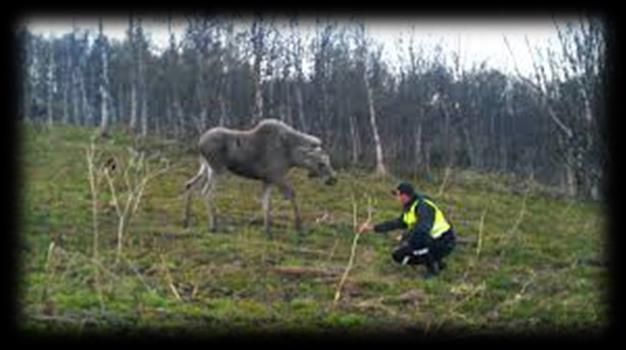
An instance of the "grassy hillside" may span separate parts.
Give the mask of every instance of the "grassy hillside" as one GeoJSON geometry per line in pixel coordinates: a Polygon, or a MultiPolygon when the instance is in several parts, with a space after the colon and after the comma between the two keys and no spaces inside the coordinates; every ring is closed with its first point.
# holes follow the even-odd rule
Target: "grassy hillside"
{"type": "MultiPolygon", "coordinates": [[[[431,194],[456,226],[461,241],[448,260],[448,267],[437,279],[421,280],[421,269],[394,265],[390,256],[397,234],[360,236],[353,265],[338,304],[332,304],[336,289],[350,255],[354,204],[361,223],[367,216],[368,197],[372,200],[374,222],[397,216],[400,208],[388,191],[397,180],[341,171],[337,186],[329,187],[308,178],[298,169],[290,174],[300,203],[306,234],[300,238],[293,230],[291,207],[273,191],[274,237],[271,241],[262,233],[258,183],[229,176],[220,183],[216,200],[223,220],[219,233],[208,233],[204,204],[196,195],[192,207],[193,219],[188,229],[182,228],[182,183],[197,171],[197,156],[172,143],[148,141],[136,147],[160,152],[160,157],[172,163],[168,171],[148,182],[134,217],[128,222],[119,261],[116,256],[118,219],[107,180],[102,177],[98,185],[97,219],[98,245],[95,253],[92,200],[85,153],[93,130],[57,126],[51,131],[24,130],[21,162],[23,168],[20,290],[21,329],[77,333],[87,332],[157,330],[173,333],[212,335],[246,331],[264,332],[281,331],[360,331],[370,329],[412,332],[415,328],[427,332],[461,328],[468,332],[542,332],[601,329],[608,324],[608,275],[604,261],[605,220],[598,205],[551,199],[535,189],[502,177],[455,172],[447,179],[442,196],[437,196],[442,179],[430,183],[418,178],[409,178],[421,191],[431,194]]],[[[128,161],[130,138],[117,134],[113,139],[96,143],[96,167],[111,157],[128,161]]],[[[119,199],[124,199],[123,162],[112,175],[119,199]]]]}

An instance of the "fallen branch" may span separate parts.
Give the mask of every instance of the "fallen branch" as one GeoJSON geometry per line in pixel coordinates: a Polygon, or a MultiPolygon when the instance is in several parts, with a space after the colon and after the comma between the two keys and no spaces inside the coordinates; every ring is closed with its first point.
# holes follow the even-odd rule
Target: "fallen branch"
{"type": "Polygon", "coordinates": [[[296,266],[278,266],[270,268],[270,271],[278,273],[288,275],[299,276],[303,275],[320,276],[325,277],[332,276],[336,276],[340,273],[340,269],[334,268],[330,268],[328,269],[320,268],[302,267],[296,266]]]}
{"type": "Polygon", "coordinates": [[[74,318],[55,315],[35,314],[33,315],[29,315],[28,317],[38,321],[53,322],[58,323],[56,322],[73,323],[80,324],[86,321],[83,319],[74,319],[74,318]]]}

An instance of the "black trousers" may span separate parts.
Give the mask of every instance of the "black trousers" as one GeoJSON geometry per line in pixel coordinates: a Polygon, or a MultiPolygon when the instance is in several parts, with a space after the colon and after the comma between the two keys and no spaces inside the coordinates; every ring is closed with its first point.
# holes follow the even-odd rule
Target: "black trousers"
{"type": "Polygon", "coordinates": [[[394,261],[400,264],[407,264],[411,265],[428,264],[438,261],[451,253],[455,246],[455,234],[452,228],[445,232],[437,239],[433,239],[430,235],[423,235],[419,237],[412,237],[403,241],[401,244],[395,247],[392,253],[392,257],[394,261]]]}

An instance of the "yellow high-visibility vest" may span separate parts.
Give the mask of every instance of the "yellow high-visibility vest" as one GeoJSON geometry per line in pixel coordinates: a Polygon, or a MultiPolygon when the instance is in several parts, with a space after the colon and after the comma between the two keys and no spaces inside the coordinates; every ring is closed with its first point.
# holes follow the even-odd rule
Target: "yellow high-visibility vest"
{"type": "MultiPolygon", "coordinates": [[[[428,205],[432,207],[435,211],[434,222],[430,234],[432,238],[436,238],[440,237],[443,233],[450,229],[451,226],[444,217],[442,211],[431,201],[427,199],[423,198],[422,200],[428,205]]],[[[418,220],[415,210],[421,199],[416,199],[413,204],[408,211],[403,214],[403,221],[407,226],[410,231],[418,220]]]]}

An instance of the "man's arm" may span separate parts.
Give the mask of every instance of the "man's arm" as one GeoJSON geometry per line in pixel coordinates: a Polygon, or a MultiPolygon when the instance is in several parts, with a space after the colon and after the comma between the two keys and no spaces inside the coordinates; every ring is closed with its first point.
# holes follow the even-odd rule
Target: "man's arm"
{"type": "Polygon", "coordinates": [[[402,221],[401,217],[395,219],[386,221],[376,225],[373,228],[375,232],[380,233],[398,229],[406,228],[406,224],[402,221]]]}

